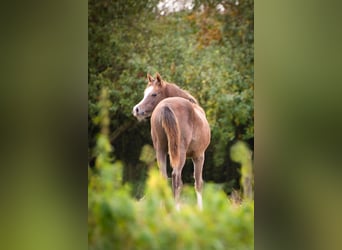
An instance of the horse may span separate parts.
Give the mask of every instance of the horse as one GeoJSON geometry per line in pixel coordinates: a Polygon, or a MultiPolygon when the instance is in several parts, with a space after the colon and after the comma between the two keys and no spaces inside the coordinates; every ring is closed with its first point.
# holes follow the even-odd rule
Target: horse
{"type": "Polygon", "coordinates": [[[194,166],[194,175],[195,183],[194,183],[197,199],[197,206],[202,210],[202,190],[203,184],[202,173],[205,156],[205,152],[210,142],[210,127],[204,111],[193,96],[173,83],[169,83],[163,80],[158,72],[154,78],[147,73],[148,84],[144,92],[144,97],[133,109],[133,115],[140,121],[150,118],[151,126],[151,134],[154,148],[156,152],[157,162],[161,173],[167,180],[167,154],[169,154],[170,162],[172,169],[172,190],[176,205],[177,210],[179,210],[179,201],[181,190],[183,185],[181,175],[185,162],[187,157],[191,158],[194,166]]]}

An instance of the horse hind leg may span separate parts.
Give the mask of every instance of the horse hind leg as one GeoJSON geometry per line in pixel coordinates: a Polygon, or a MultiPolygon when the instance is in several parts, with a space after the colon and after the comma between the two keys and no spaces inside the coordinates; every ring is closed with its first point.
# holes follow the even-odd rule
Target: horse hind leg
{"type": "Polygon", "coordinates": [[[176,209],[179,210],[180,208],[180,196],[181,190],[183,185],[181,177],[181,171],[178,169],[174,169],[172,173],[172,189],[176,204],[176,209]]]}
{"type": "Polygon", "coordinates": [[[181,176],[183,166],[184,166],[186,158],[186,156],[181,154],[179,164],[179,166],[173,166],[172,177],[172,189],[176,204],[176,209],[179,210],[180,208],[180,195],[183,184],[181,176]]]}
{"type": "Polygon", "coordinates": [[[160,172],[161,172],[162,176],[166,179],[168,178],[167,175],[167,157],[166,159],[167,154],[165,150],[160,150],[162,149],[158,150],[157,151],[157,160],[160,172]]]}
{"type": "Polygon", "coordinates": [[[204,154],[201,155],[197,157],[193,157],[192,159],[194,166],[194,170],[195,188],[197,199],[197,203],[200,210],[204,209],[203,208],[202,193],[203,183],[202,174],[204,159],[204,154]]]}

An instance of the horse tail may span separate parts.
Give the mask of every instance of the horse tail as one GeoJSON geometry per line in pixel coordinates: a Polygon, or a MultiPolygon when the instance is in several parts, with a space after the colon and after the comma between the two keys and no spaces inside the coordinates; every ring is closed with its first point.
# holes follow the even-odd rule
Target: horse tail
{"type": "Polygon", "coordinates": [[[170,162],[172,167],[176,167],[179,166],[180,160],[180,131],[178,122],[173,111],[169,107],[165,107],[163,108],[162,119],[162,126],[164,129],[166,133],[168,141],[168,146],[170,158],[170,162]]]}

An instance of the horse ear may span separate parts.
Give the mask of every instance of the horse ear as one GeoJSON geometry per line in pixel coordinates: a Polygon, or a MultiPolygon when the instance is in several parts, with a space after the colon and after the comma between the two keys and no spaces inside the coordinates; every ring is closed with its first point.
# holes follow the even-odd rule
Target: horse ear
{"type": "Polygon", "coordinates": [[[157,83],[158,85],[162,85],[162,79],[159,73],[157,71],[156,75],[157,83]]]}
{"type": "Polygon", "coordinates": [[[149,82],[153,82],[154,80],[154,79],[148,72],[147,77],[147,78],[149,82]]]}

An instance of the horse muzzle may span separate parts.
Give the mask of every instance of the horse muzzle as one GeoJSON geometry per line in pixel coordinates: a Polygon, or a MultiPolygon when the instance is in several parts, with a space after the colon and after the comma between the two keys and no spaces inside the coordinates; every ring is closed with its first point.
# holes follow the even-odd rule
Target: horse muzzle
{"type": "Polygon", "coordinates": [[[134,107],[132,113],[139,121],[149,117],[150,116],[150,112],[146,112],[145,110],[142,110],[138,105],[134,107]]]}

